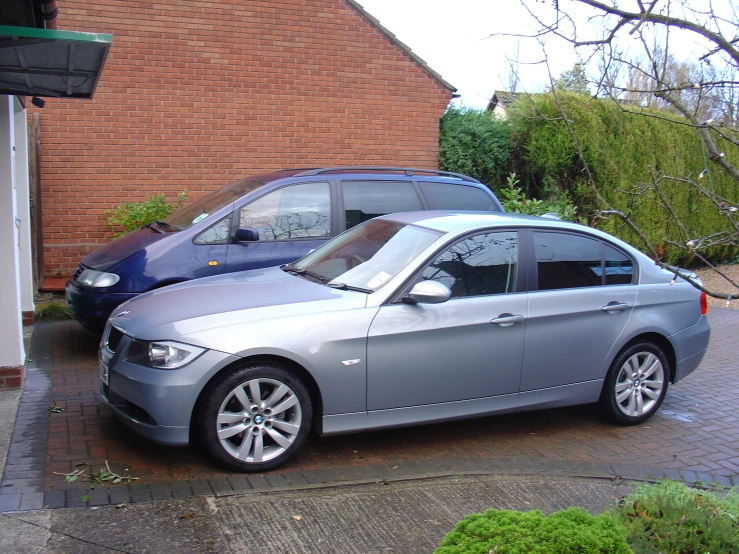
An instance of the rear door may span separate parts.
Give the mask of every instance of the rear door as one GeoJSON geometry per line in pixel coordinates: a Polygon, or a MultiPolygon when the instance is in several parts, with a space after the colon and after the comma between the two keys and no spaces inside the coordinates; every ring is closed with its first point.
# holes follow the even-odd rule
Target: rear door
{"type": "Polygon", "coordinates": [[[258,231],[259,240],[250,242],[232,242],[228,245],[227,262],[228,272],[274,266],[294,261],[321,245],[331,237],[333,224],[331,196],[331,188],[329,182],[320,181],[289,185],[272,191],[249,203],[238,207],[235,212],[236,221],[232,225],[232,229],[241,228],[252,228],[258,231]]]}
{"type": "Polygon", "coordinates": [[[528,236],[533,242],[536,258],[537,287],[530,293],[530,297],[521,383],[521,392],[586,382],[601,378],[604,360],[624,328],[635,303],[637,289],[634,283],[634,263],[623,251],[593,237],[575,233],[552,231],[534,231],[528,236]]]}

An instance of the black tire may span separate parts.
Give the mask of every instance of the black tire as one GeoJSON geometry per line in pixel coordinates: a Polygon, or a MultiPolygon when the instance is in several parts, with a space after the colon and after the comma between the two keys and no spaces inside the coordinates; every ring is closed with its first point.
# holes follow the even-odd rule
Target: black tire
{"type": "Polygon", "coordinates": [[[226,371],[214,379],[201,394],[193,421],[199,441],[219,463],[234,471],[245,472],[258,472],[271,470],[285,463],[298,450],[305,440],[311,427],[312,417],[312,406],[307,389],[299,379],[278,364],[263,362],[250,362],[226,371]],[[256,390],[260,396],[259,404],[255,403],[256,390]],[[274,408],[279,409],[286,406],[284,410],[275,413],[274,408]]]}
{"type": "Polygon", "coordinates": [[[636,425],[648,420],[659,408],[665,397],[668,388],[671,370],[667,357],[658,345],[647,341],[630,345],[624,348],[614,360],[605,379],[599,403],[602,414],[608,420],[619,425],[636,425]]]}

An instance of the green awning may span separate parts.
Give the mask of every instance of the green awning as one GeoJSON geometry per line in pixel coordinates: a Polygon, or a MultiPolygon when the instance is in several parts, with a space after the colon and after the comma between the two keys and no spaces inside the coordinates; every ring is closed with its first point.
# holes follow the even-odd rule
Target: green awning
{"type": "Polygon", "coordinates": [[[108,34],[101,34],[0,25],[0,94],[79,98],[91,98],[99,81],[106,58],[112,42],[112,36],[108,34]]]}

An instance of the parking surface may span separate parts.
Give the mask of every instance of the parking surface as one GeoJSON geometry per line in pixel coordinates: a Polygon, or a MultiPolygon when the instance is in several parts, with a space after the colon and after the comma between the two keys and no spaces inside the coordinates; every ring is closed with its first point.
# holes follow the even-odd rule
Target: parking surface
{"type": "Polygon", "coordinates": [[[739,484],[739,362],[735,353],[739,334],[739,311],[713,307],[709,315],[713,328],[710,349],[699,370],[670,389],[659,413],[644,425],[626,428],[603,423],[592,405],[491,417],[410,428],[325,438],[313,437],[288,465],[264,475],[244,476],[223,471],[195,449],[162,447],[140,438],[117,421],[100,398],[96,356],[97,338],[72,322],[36,324],[25,386],[0,492],[0,510],[117,503],[264,488],[286,488],[320,484],[430,476],[466,472],[622,476],[641,478],[667,477],[725,485],[739,484]],[[88,476],[107,464],[116,475],[136,477],[110,489],[100,485],[91,491],[82,476],[70,482],[69,474],[82,468],[88,476]]]}

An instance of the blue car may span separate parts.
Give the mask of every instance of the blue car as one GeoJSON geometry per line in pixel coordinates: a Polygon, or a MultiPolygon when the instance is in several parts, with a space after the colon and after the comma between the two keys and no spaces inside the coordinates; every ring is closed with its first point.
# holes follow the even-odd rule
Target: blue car
{"type": "Polygon", "coordinates": [[[424,210],[467,210],[497,212],[503,211],[501,204],[488,188],[472,177],[441,171],[398,168],[351,167],[337,168],[285,170],[242,179],[177,211],[162,221],[157,221],[112,241],[84,257],[66,286],[65,292],[67,303],[83,326],[99,332],[114,309],[122,303],[142,293],[184,281],[226,273],[275,266],[295,261],[347,229],[372,218],[391,213],[424,210]]]}

